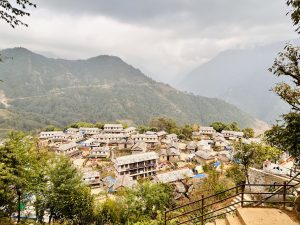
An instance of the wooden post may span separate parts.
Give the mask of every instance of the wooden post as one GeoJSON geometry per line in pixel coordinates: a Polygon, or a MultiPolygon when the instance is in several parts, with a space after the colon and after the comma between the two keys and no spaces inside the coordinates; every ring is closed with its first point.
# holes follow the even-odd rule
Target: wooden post
{"type": "Polygon", "coordinates": [[[283,199],[284,203],[283,204],[285,210],[285,208],[286,202],[285,204],[286,200],[286,191],[287,187],[286,189],[287,182],[285,180],[283,188],[283,199]]]}
{"type": "Polygon", "coordinates": [[[204,195],[202,195],[201,202],[201,225],[204,225],[204,195]]]}
{"type": "Polygon", "coordinates": [[[165,223],[163,224],[167,225],[167,212],[165,210],[164,215],[164,217],[165,223]]]}
{"type": "Polygon", "coordinates": [[[245,186],[245,182],[243,182],[241,188],[242,189],[241,192],[242,192],[241,195],[241,206],[243,209],[244,205],[244,196],[245,186]]]}

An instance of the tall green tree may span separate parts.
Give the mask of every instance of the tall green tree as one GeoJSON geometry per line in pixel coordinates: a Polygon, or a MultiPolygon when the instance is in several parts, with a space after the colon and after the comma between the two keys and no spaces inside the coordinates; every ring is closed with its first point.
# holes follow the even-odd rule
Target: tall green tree
{"type": "Polygon", "coordinates": [[[33,162],[35,158],[37,152],[33,141],[32,141],[21,132],[12,132],[9,134],[8,141],[4,145],[0,147],[0,165],[1,169],[0,176],[0,207],[4,209],[3,212],[4,214],[9,215],[14,211],[18,210],[18,221],[20,218],[20,203],[23,194],[29,192],[31,187],[30,182],[30,178],[34,175],[34,171],[33,162]]]}
{"type": "MultiPolygon", "coordinates": [[[[300,47],[287,44],[282,52],[279,53],[277,58],[274,61],[273,66],[269,69],[274,75],[286,77],[291,79],[292,83],[282,82],[277,84],[273,89],[276,94],[288,104],[291,106],[291,112],[282,116],[282,120],[275,125],[270,130],[265,133],[266,139],[268,143],[284,150],[288,150],[290,154],[294,157],[299,165],[300,159],[300,86],[300,69],[299,65],[300,59],[300,47]]],[[[299,19],[300,5],[298,0],[288,0],[286,5],[291,6],[291,10],[287,13],[290,15],[297,32],[299,35],[299,19]]]]}

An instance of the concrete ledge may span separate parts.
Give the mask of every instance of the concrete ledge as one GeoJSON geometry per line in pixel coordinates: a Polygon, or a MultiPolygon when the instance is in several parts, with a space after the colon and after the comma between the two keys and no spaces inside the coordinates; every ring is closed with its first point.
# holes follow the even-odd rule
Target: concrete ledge
{"type": "Polygon", "coordinates": [[[271,208],[238,208],[237,210],[237,214],[239,217],[243,225],[299,225],[299,223],[294,222],[289,216],[280,210],[279,209],[271,208]]]}

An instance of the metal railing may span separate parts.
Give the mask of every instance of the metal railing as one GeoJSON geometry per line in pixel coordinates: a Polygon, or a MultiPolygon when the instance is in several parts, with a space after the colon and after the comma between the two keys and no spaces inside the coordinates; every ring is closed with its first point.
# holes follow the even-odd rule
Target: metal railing
{"type": "Polygon", "coordinates": [[[293,204],[293,201],[288,199],[288,190],[296,185],[289,182],[285,182],[282,184],[248,184],[244,183],[231,188],[226,190],[206,197],[203,194],[200,199],[185,204],[171,209],[166,211],[164,215],[164,224],[168,225],[172,223],[172,225],[189,224],[199,224],[204,225],[206,222],[225,215],[236,210],[233,206],[240,204],[242,208],[243,207],[255,207],[255,205],[250,205],[253,203],[261,203],[263,200],[246,200],[245,197],[246,193],[248,195],[260,197],[263,195],[273,196],[277,195],[283,197],[278,200],[267,201],[271,198],[264,198],[263,203],[282,204],[285,206],[287,204],[293,204]],[[272,189],[276,188],[281,190],[275,193],[272,191],[266,191],[267,188],[272,189]],[[240,200],[231,201],[238,196],[240,196],[240,200]],[[255,189],[255,191],[251,191],[251,187],[255,189]],[[257,191],[259,188],[264,190],[260,191],[257,191]]]}

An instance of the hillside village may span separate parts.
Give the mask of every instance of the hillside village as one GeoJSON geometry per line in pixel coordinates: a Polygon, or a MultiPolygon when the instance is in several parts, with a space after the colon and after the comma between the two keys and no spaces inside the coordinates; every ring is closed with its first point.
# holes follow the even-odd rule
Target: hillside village
{"type": "Polygon", "coordinates": [[[55,131],[41,132],[39,136],[40,144],[49,147],[49,149],[57,154],[70,157],[75,165],[79,168],[83,175],[83,180],[92,187],[93,193],[112,193],[123,187],[133,187],[139,179],[149,178],[154,182],[160,182],[174,184],[178,199],[186,191],[180,181],[186,178],[191,178],[193,182],[198,183],[207,176],[203,171],[203,167],[208,164],[214,165],[219,170],[224,169],[233,161],[234,143],[241,140],[246,143],[261,143],[261,138],[253,138],[245,139],[243,132],[224,130],[220,133],[216,132],[213,127],[200,126],[198,130],[193,132],[192,141],[179,140],[176,134],[172,133],[170,134],[164,131],[139,133],[135,127],[123,128],[123,124],[105,124],[103,129],[92,127],[69,128],[63,131],[55,131]]]}

